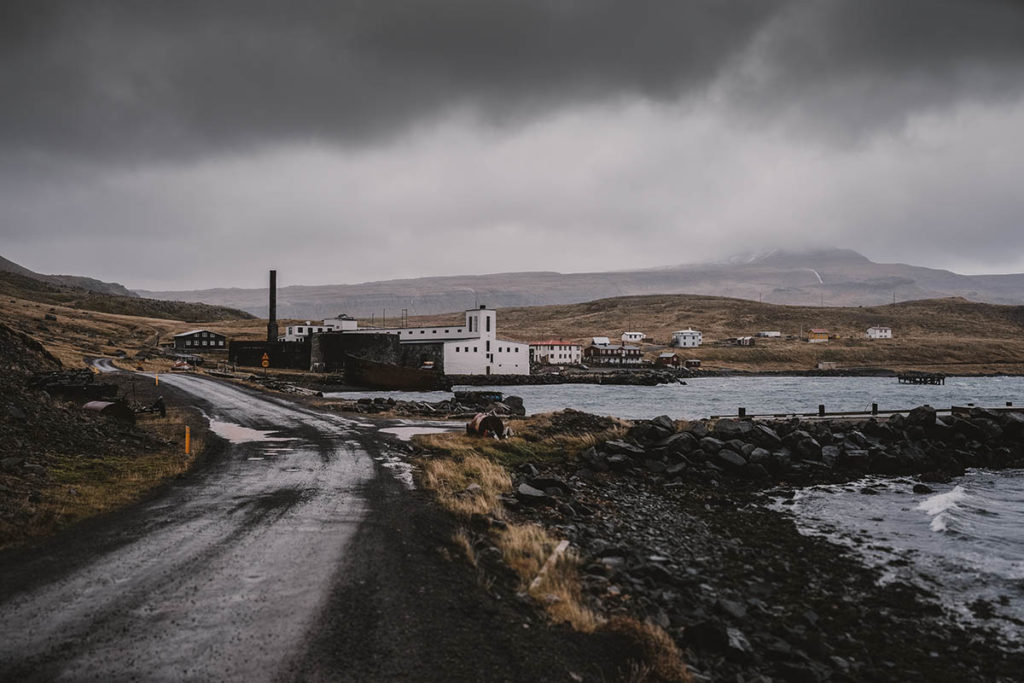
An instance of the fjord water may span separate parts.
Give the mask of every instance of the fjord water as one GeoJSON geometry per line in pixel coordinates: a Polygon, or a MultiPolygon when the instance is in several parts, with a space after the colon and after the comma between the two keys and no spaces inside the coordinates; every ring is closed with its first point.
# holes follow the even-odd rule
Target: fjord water
{"type": "Polygon", "coordinates": [[[940,602],[965,619],[991,618],[990,623],[1020,643],[1024,637],[1024,470],[991,471],[970,469],[966,475],[946,485],[932,485],[934,494],[914,494],[912,480],[872,478],[846,485],[812,487],[797,492],[791,503],[777,507],[791,511],[802,532],[821,536],[855,549],[863,558],[884,569],[884,580],[904,580],[933,592],[940,602]]]}
{"type": "MultiPolygon", "coordinates": [[[[869,411],[872,403],[877,403],[880,410],[903,410],[927,403],[937,408],[948,408],[952,405],[1004,406],[1007,401],[1024,406],[1024,377],[949,377],[944,385],[919,385],[901,384],[893,377],[713,377],[686,379],[687,384],[669,384],[650,387],[580,384],[475,387],[458,387],[464,389],[493,390],[522,397],[528,415],[570,408],[601,415],[610,415],[627,419],[648,419],[664,414],[674,418],[691,419],[736,413],[739,407],[745,407],[748,414],[813,413],[821,403],[829,411],[869,411]]],[[[391,397],[400,400],[440,401],[452,397],[449,392],[345,392],[326,395],[334,398],[391,397]]]]}

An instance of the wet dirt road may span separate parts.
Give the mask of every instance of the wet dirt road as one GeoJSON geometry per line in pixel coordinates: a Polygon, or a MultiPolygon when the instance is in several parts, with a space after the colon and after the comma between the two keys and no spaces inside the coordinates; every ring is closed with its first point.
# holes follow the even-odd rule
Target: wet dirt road
{"type": "Polygon", "coordinates": [[[303,667],[300,661],[308,635],[322,617],[331,590],[344,580],[341,570],[349,542],[367,511],[361,488],[374,477],[374,461],[359,443],[368,439],[366,427],[339,417],[313,412],[288,402],[195,376],[160,376],[161,383],[186,391],[211,419],[213,427],[232,442],[197,471],[174,483],[152,500],[78,528],[28,553],[0,554],[0,680],[275,680],[303,667]]]}

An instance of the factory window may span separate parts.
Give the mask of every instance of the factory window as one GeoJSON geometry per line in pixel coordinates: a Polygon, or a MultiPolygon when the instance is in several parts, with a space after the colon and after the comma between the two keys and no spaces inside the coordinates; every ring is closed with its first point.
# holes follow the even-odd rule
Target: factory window
{"type": "Polygon", "coordinates": [[[490,316],[485,316],[486,320],[486,331],[489,332],[491,331],[491,320],[490,316]]]}
{"type": "Polygon", "coordinates": [[[460,352],[460,348],[459,347],[455,347],[455,352],[460,352]]]}
{"type": "Polygon", "coordinates": [[[485,351],[489,353],[491,345],[490,340],[487,340],[485,343],[485,351]]]}
{"type": "Polygon", "coordinates": [[[473,347],[473,352],[476,353],[478,352],[478,347],[473,347]]]}
{"type": "Polygon", "coordinates": [[[433,331],[432,329],[432,334],[436,334],[437,332],[437,331],[435,328],[433,331]]]}
{"type": "Polygon", "coordinates": [[[420,334],[425,334],[425,330],[420,330],[420,334]]]}

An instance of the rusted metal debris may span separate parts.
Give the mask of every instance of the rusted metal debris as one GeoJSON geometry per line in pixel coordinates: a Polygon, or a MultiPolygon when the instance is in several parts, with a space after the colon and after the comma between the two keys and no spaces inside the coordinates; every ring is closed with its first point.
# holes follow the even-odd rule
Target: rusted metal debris
{"type": "Polygon", "coordinates": [[[478,413],[466,424],[466,431],[468,435],[498,438],[505,438],[507,433],[507,429],[501,418],[495,415],[487,413],[478,413]]]}

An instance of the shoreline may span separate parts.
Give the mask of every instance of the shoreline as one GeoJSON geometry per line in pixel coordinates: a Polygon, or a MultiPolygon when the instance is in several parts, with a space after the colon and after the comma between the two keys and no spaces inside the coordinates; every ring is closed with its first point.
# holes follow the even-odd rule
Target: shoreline
{"type": "MultiPolygon", "coordinates": [[[[943,608],[936,596],[918,585],[902,581],[882,582],[882,569],[870,565],[852,549],[799,531],[793,515],[770,506],[770,501],[791,499],[798,489],[823,484],[850,484],[869,474],[914,480],[920,495],[934,493],[926,482],[947,482],[971,467],[1003,468],[1024,466],[1024,413],[996,414],[978,408],[966,417],[938,416],[926,406],[887,420],[832,421],[719,419],[676,422],[666,417],[635,421],[619,435],[574,453],[542,454],[533,436],[527,438],[525,455],[504,461],[512,480],[512,492],[501,499],[512,522],[534,523],[567,540],[580,558],[581,591],[586,605],[609,618],[620,614],[659,625],[683,651],[693,672],[710,680],[752,679],[767,674],[778,680],[1013,680],[1024,668],[1024,654],[991,623],[964,623],[943,608]]],[[[606,431],[617,421],[568,410],[546,415],[539,423],[541,436],[581,437],[606,431]]],[[[487,542],[486,531],[470,539],[479,545],[487,542]]]]}

